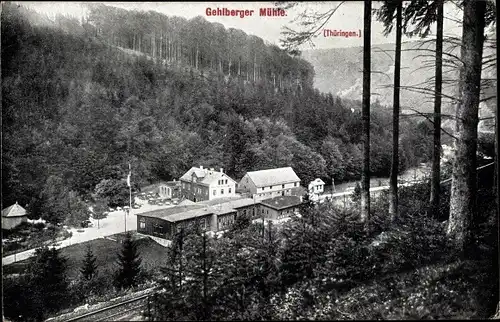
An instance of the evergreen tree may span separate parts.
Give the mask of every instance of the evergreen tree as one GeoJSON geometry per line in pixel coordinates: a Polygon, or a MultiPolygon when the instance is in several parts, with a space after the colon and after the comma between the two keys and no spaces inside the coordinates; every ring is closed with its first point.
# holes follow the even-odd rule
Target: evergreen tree
{"type": "Polygon", "coordinates": [[[455,155],[453,164],[450,203],[450,216],[448,221],[447,234],[452,242],[459,249],[463,251],[470,245],[472,237],[470,229],[477,212],[476,202],[477,186],[477,175],[476,164],[478,112],[480,99],[482,58],[484,41],[486,2],[465,1],[464,5],[461,59],[463,64],[461,66],[459,86],[461,100],[457,107],[457,120],[456,127],[457,131],[455,145],[455,155]]]}
{"type": "Polygon", "coordinates": [[[44,319],[47,314],[54,313],[61,309],[66,303],[60,299],[68,298],[69,292],[69,285],[66,274],[67,264],[67,259],[60,254],[60,250],[53,248],[43,247],[36,250],[35,256],[31,261],[28,272],[29,284],[31,289],[30,294],[31,301],[27,314],[37,320],[44,319]]]}
{"type": "Polygon", "coordinates": [[[95,255],[94,255],[91,247],[89,243],[85,256],[85,257],[82,263],[82,266],[80,270],[81,273],[86,280],[91,280],[97,273],[97,268],[96,259],[95,255]]]}
{"type": "Polygon", "coordinates": [[[115,279],[116,285],[121,288],[127,288],[138,285],[138,278],[141,271],[141,259],[138,253],[136,243],[132,239],[130,232],[128,232],[125,237],[123,241],[123,246],[120,254],[118,254],[118,263],[120,266],[116,274],[115,279]]]}
{"type": "Polygon", "coordinates": [[[185,270],[184,266],[185,260],[184,247],[186,232],[183,228],[174,236],[171,247],[168,250],[167,261],[164,267],[161,268],[162,275],[158,282],[157,291],[153,299],[153,307],[149,315],[155,320],[183,320],[187,318],[189,311],[184,300],[184,296],[183,287],[185,283],[185,270]]]}

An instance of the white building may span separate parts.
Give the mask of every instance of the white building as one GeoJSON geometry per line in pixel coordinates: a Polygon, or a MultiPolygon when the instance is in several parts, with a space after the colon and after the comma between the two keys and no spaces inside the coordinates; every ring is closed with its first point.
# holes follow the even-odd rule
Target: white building
{"type": "Polygon", "coordinates": [[[284,167],[282,168],[268,169],[264,170],[247,172],[243,178],[239,182],[238,187],[244,192],[251,194],[255,200],[260,200],[272,198],[278,196],[283,196],[300,195],[300,179],[291,167],[284,167]]]}
{"type": "Polygon", "coordinates": [[[181,194],[188,199],[195,202],[206,200],[211,200],[219,198],[235,197],[236,182],[224,173],[221,167],[219,172],[213,169],[214,168],[208,169],[202,166],[198,167],[193,167],[180,178],[181,186],[181,194]]]}
{"type": "Polygon", "coordinates": [[[308,188],[309,195],[314,194],[318,195],[323,193],[325,184],[321,179],[317,178],[315,180],[309,183],[308,188]]]}

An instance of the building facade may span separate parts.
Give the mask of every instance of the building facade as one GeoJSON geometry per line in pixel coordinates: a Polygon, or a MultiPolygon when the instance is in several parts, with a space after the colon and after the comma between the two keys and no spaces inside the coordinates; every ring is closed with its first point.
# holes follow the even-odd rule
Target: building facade
{"type": "Polygon", "coordinates": [[[266,220],[278,221],[289,217],[295,214],[298,214],[299,207],[302,203],[302,197],[298,196],[280,196],[268,199],[260,201],[260,205],[259,210],[260,212],[260,216],[266,220]]]}
{"type": "Polygon", "coordinates": [[[325,184],[321,179],[317,178],[315,180],[309,183],[308,188],[308,193],[310,200],[314,201],[318,200],[320,195],[324,193],[324,188],[325,184]]]}
{"type": "Polygon", "coordinates": [[[247,172],[240,181],[238,185],[239,189],[257,200],[262,200],[280,196],[292,196],[300,194],[300,179],[291,167],[285,167],[283,168],[279,168],[248,172],[247,172]]]}
{"type": "Polygon", "coordinates": [[[249,216],[250,218],[256,214],[259,206],[253,199],[247,198],[244,198],[218,204],[210,205],[200,203],[192,205],[178,206],[137,214],[137,232],[147,235],[171,240],[175,234],[183,229],[193,225],[199,225],[199,228],[206,231],[217,232],[226,230],[233,225],[238,216],[249,216]]]}
{"type": "Polygon", "coordinates": [[[158,187],[158,193],[160,197],[165,198],[172,199],[181,197],[181,182],[177,181],[173,180],[175,181],[169,181],[165,183],[160,184],[158,187]]]}
{"type": "Polygon", "coordinates": [[[184,197],[192,201],[197,202],[207,200],[211,200],[219,198],[234,197],[236,196],[236,182],[224,173],[222,167],[219,172],[213,169],[214,168],[208,169],[201,166],[199,167],[193,167],[180,178],[181,192],[184,197]]]}

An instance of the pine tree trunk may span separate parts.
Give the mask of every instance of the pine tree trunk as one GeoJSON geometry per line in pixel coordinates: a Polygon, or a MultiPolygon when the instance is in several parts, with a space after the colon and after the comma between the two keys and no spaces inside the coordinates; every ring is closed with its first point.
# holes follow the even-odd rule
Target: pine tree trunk
{"type": "Polygon", "coordinates": [[[151,37],[150,45],[151,55],[154,59],[155,57],[155,36],[154,33],[151,37]]]}
{"type": "MultiPolygon", "coordinates": [[[[496,225],[497,233],[497,266],[498,274],[497,279],[499,283],[498,286],[498,301],[496,313],[496,318],[500,320],[500,195],[500,181],[499,174],[500,176],[499,149],[499,128],[498,97],[497,100],[497,107],[495,117],[495,130],[496,134],[495,139],[495,187],[496,189],[495,194],[497,214],[497,227],[496,225]]],[[[495,38],[497,41],[498,33],[498,23],[496,23],[496,29],[495,38]]],[[[496,75],[497,83],[498,88],[498,65],[497,63],[496,75]]],[[[496,54],[499,58],[499,48],[497,44],[496,49],[496,54]]],[[[495,4],[496,6],[496,1],[493,1],[495,4]]]]}
{"type": "Polygon", "coordinates": [[[198,61],[199,57],[199,52],[198,43],[196,46],[195,64],[195,68],[198,69],[199,67],[198,61]]]}
{"type": "Polygon", "coordinates": [[[397,6],[396,21],[396,42],[395,55],[394,78],[393,117],[393,130],[392,163],[390,176],[389,215],[391,216],[391,220],[394,220],[398,213],[398,181],[397,183],[399,164],[399,124],[400,102],[400,79],[401,59],[402,17],[402,2],[399,2],[397,6]]]}
{"type": "Polygon", "coordinates": [[[162,48],[163,50],[162,46],[163,48],[163,35],[161,32],[160,36],[160,40],[159,53],[159,57],[162,62],[163,59],[162,54],[163,56],[162,48]]]}
{"type": "Polygon", "coordinates": [[[369,191],[370,187],[370,103],[371,61],[371,12],[372,4],[370,0],[364,0],[364,24],[363,67],[363,82],[362,105],[363,143],[363,165],[361,185],[361,220],[365,222],[369,232],[370,208],[370,195],[369,191]]]}
{"type": "Polygon", "coordinates": [[[476,194],[477,190],[476,173],[477,132],[478,120],[478,112],[480,93],[481,67],[484,38],[485,17],[485,2],[467,0],[464,5],[463,28],[461,59],[463,63],[461,101],[458,105],[457,112],[456,127],[455,156],[453,164],[450,204],[450,215],[447,230],[447,235],[458,249],[464,251],[470,240],[470,230],[476,210],[476,194]]]}
{"type": "Polygon", "coordinates": [[[256,79],[256,56],[254,53],[254,63],[253,67],[254,65],[253,72],[253,80],[255,83],[256,79]]]}
{"type": "Polygon", "coordinates": [[[182,263],[183,251],[184,233],[184,229],[181,229],[180,233],[179,250],[179,290],[182,291],[183,272],[183,261],[182,263]]]}
{"type": "Polygon", "coordinates": [[[443,23],[444,11],[443,7],[444,5],[443,0],[440,0],[439,3],[437,17],[436,46],[435,86],[434,109],[434,139],[432,161],[431,188],[430,195],[430,202],[432,213],[436,216],[438,215],[440,199],[440,172],[441,138],[441,105],[442,97],[441,99],[442,85],[442,67],[443,45],[443,23]]]}
{"type": "Polygon", "coordinates": [[[204,319],[208,319],[208,278],[207,257],[207,240],[206,233],[202,231],[203,237],[203,256],[202,254],[203,262],[203,301],[204,319]]]}
{"type": "Polygon", "coordinates": [[[180,42],[178,48],[179,54],[178,59],[179,63],[183,64],[182,63],[183,61],[183,57],[182,54],[183,56],[182,46],[182,42],[180,42]]]}

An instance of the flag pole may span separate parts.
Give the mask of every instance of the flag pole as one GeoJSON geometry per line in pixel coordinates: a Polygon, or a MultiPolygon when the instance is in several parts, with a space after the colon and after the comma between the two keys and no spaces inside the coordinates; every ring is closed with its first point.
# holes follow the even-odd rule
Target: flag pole
{"type": "Polygon", "coordinates": [[[132,202],[131,185],[131,165],[129,162],[129,183],[128,181],[129,185],[129,208],[130,206],[129,210],[131,213],[132,206],[132,202]]]}
{"type": "Polygon", "coordinates": [[[131,165],[129,162],[129,173],[127,177],[127,184],[129,188],[129,205],[128,209],[124,209],[124,214],[125,228],[125,232],[127,232],[126,223],[128,215],[131,210],[132,206],[131,201],[132,201],[131,196],[131,165]]]}

